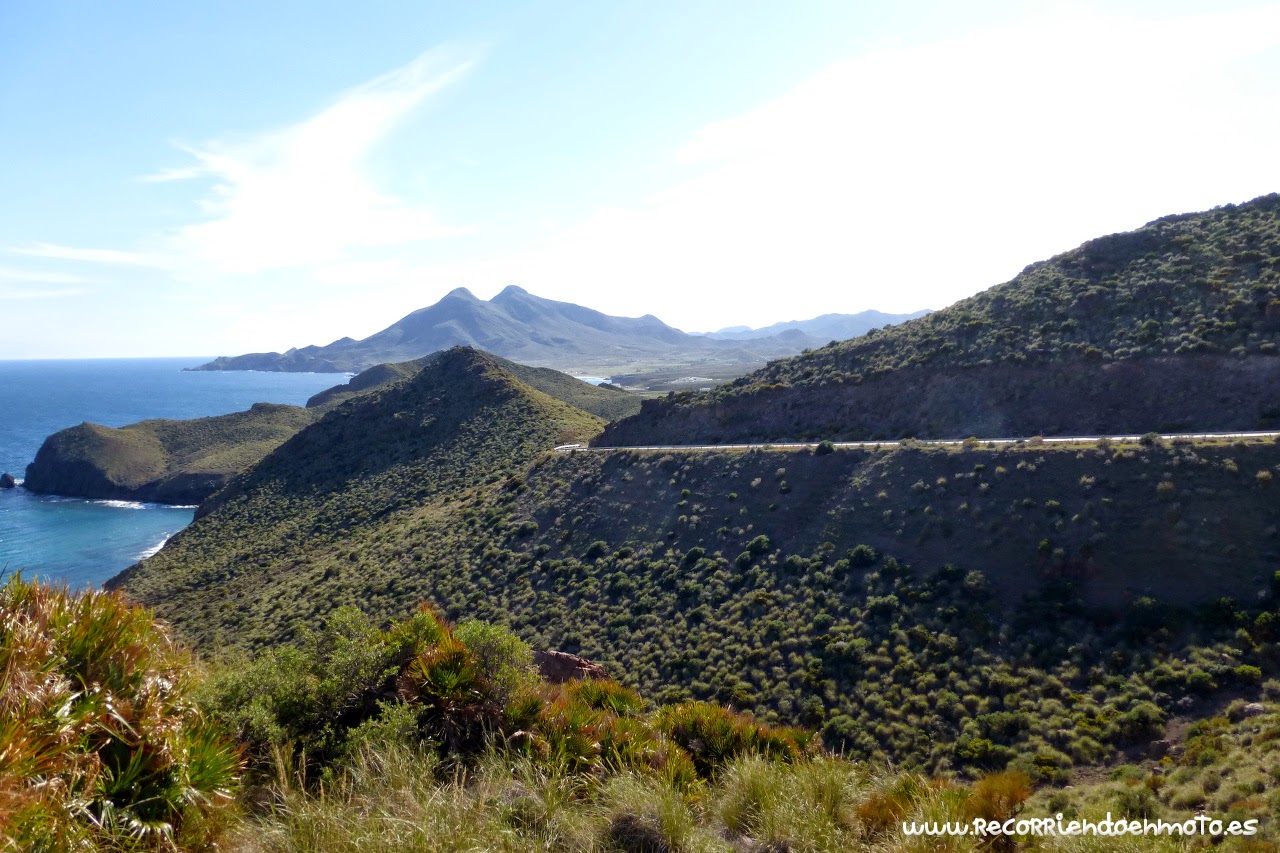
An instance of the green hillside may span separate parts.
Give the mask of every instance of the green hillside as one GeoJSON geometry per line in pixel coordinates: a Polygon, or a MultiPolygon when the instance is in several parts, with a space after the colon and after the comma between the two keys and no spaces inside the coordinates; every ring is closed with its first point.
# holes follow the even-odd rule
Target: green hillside
{"type": "MultiPolygon", "coordinates": [[[[151,420],[116,428],[87,423],[58,432],[46,439],[26,475],[26,485],[31,491],[69,496],[192,504],[201,502],[303,428],[354,397],[366,395],[412,377],[441,356],[437,354],[416,361],[378,365],[311,397],[306,408],[258,403],[244,413],[187,420],[151,420]]],[[[639,398],[620,389],[597,387],[552,369],[523,366],[494,356],[490,360],[535,389],[608,421],[638,412],[639,398]]]]}
{"type": "MultiPolygon", "coordinates": [[[[339,407],[296,436],[200,506],[195,523],[170,540],[175,545],[112,581],[182,626],[186,635],[197,640],[259,644],[292,636],[296,627],[344,602],[319,591],[327,581],[361,571],[353,558],[340,565],[336,573],[317,558],[356,556],[351,542],[366,531],[401,520],[408,514],[450,517],[474,487],[498,480],[553,445],[587,438],[604,422],[520,382],[487,354],[460,347],[446,352],[407,381],[389,385],[339,407]],[[263,595],[264,589],[279,582],[296,589],[292,601],[263,595]]],[[[379,596],[405,603],[394,581],[379,596]]]]}
{"type": "MultiPolygon", "coordinates": [[[[640,398],[616,387],[598,387],[557,370],[516,363],[489,353],[491,361],[515,376],[527,385],[575,407],[609,421],[635,414],[640,409],[640,398]]],[[[326,411],[357,395],[407,378],[435,361],[439,356],[434,354],[417,360],[379,365],[362,372],[343,385],[335,386],[319,393],[308,400],[307,407],[326,411]]]]}
{"type": "Polygon", "coordinates": [[[203,648],[287,644],[336,607],[352,604],[383,620],[422,600],[512,627],[534,646],[582,653],[660,700],[709,699],[752,710],[766,720],[821,728],[829,744],[861,757],[940,771],[980,772],[1013,763],[1046,779],[1064,779],[1072,767],[1114,759],[1135,744],[1158,739],[1186,702],[1203,709],[1274,668],[1265,653],[1275,570],[1280,561],[1280,509],[1271,493],[1280,453],[1275,442],[981,447],[814,452],[548,454],[540,451],[559,440],[542,414],[527,420],[544,438],[490,464],[515,434],[490,430],[523,417],[532,394],[491,363],[473,355],[516,396],[500,421],[480,399],[458,404],[455,428],[470,439],[410,453],[413,433],[391,431],[418,416],[409,386],[427,381],[441,394],[461,377],[428,369],[410,384],[389,389],[384,400],[352,403],[286,445],[202,509],[199,521],[119,582],[203,648]],[[358,435],[379,435],[379,451],[362,450],[358,435]],[[1243,627],[1250,643],[1232,640],[1243,627]]]}
{"type": "Polygon", "coordinates": [[[150,501],[178,504],[195,504],[316,419],[315,413],[295,406],[259,403],[242,413],[188,420],[148,420],[116,429],[87,422],[61,431],[47,438],[26,471],[25,487],[30,491],[93,498],[150,501]]]}
{"type": "Polygon", "coordinates": [[[1135,231],[1099,238],[1044,262],[1033,264],[1012,280],[926,316],[770,364],[762,370],[708,393],[679,395],[647,404],[640,416],[610,427],[601,439],[602,444],[710,442],[811,437],[844,438],[948,437],[1051,434],[1141,433],[1150,430],[1251,430],[1280,425],[1280,195],[1274,193],[1244,204],[1160,219],[1135,231]]]}

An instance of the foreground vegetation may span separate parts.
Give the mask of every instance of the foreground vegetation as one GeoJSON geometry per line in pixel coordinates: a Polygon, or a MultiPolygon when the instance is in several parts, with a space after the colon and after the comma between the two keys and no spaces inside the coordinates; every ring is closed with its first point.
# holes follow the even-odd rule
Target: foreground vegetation
{"type": "MultiPolygon", "coordinates": [[[[381,629],[355,610],[340,610],[298,645],[201,666],[170,642],[148,613],[105,593],[72,595],[11,578],[0,593],[3,731],[0,741],[0,849],[317,851],[564,850],[582,851],[1007,850],[1015,839],[908,836],[901,822],[962,822],[1050,816],[1184,819],[1200,808],[1241,822],[1266,815],[1277,798],[1280,708],[1272,703],[1235,703],[1221,717],[1200,721],[1150,770],[1130,765],[1115,766],[1110,779],[1063,790],[1013,769],[966,778],[929,775],[832,756],[803,730],[774,727],[717,705],[695,702],[657,707],[613,681],[544,682],[533,669],[531,648],[505,629],[473,620],[452,627],[428,606],[381,629]]],[[[1023,838],[1019,841],[1041,850],[1121,850],[1112,838],[1023,838]]],[[[1137,839],[1130,849],[1187,849],[1183,840],[1137,839]]],[[[1273,849],[1254,839],[1226,838],[1225,849],[1273,849]]]]}
{"type": "Polygon", "coordinates": [[[206,720],[191,697],[198,674],[191,656],[171,642],[148,613],[123,601],[118,595],[93,592],[74,595],[12,577],[0,587],[0,850],[74,850],[188,847],[198,849],[225,829],[240,770],[239,751],[206,720]]]}

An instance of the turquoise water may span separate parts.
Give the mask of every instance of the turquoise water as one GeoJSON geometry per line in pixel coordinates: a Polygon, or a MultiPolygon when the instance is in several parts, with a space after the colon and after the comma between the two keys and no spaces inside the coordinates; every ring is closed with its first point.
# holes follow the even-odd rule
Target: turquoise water
{"type": "MultiPolygon", "coordinates": [[[[193,418],[244,410],[255,402],[304,404],[312,394],[347,380],[344,375],[242,372],[183,372],[183,368],[204,363],[208,358],[37,361],[0,361],[0,472],[9,472],[20,479],[44,438],[57,430],[86,421],[117,427],[148,418],[193,418]]],[[[33,495],[20,489],[0,490],[0,569],[67,583],[75,587],[97,585],[157,549],[167,539],[191,521],[194,509],[114,501],[92,501],[33,495]]]]}

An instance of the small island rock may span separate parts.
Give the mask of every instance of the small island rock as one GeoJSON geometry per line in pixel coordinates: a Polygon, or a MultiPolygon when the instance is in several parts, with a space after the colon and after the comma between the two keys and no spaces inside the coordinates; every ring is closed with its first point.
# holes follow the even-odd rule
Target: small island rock
{"type": "Polygon", "coordinates": [[[0,475],[0,489],[11,489],[16,487],[17,483],[16,478],[10,473],[6,472],[0,475]]]}

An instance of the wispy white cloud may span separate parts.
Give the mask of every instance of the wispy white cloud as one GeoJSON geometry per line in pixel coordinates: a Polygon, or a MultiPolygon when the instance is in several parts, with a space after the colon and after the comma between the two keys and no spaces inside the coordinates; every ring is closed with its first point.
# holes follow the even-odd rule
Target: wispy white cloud
{"type": "MultiPolygon", "coordinates": [[[[144,183],[162,183],[189,180],[205,176],[209,173],[203,164],[198,163],[190,166],[164,168],[152,173],[141,176],[137,179],[144,183]]],[[[176,147],[196,159],[200,159],[199,150],[186,145],[176,144],[176,147]]]]}
{"type": "Polygon", "coordinates": [[[684,329],[743,322],[756,325],[835,310],[936,308],[1010,277],[1027,264],[1104,233],[1136,227],[1157,216],[1243,200],[1279,189],[1280,92],[1275,87],[1280,5],[1240,12],[1165,18],[1114,15],[1078,8],[932,44],[879,50],[832,66],[772,102],[706,126],[673,156],[693,175],[638,204],[597,210],[534,250],[481,264],[437,268],[430,277],[490,292],[508,282],[617,313],[654,312],[684,329]]]}
{"type": "Polygon", "coordinates": [[[184,148],[198,163],[146,176],[149,181],[212,180],[212,188],[200,203],[208,218],[182,228],[167,242],[172,253],[233,273],[324,263],[344,258],[353,249],[431,240],[462,233],[467,229],[444,225],[432,210],[378,189],[365,171],[373,148],[427,98],[464,76],[473,64],[438,49],[341,95],[331,106],[303,122],[251,138],[234,141],[214,141],[184,148]]]}
{"type": "Polygon", "coordinates": [[[46,243],[38,243],[32,247],[11,247],[7,251],[13,254],[47,259],[102,264],[147,267],[163,267],[167,265],[166,259],[160,255],[138,252],[107,249],[75,247],[46,243]]]}
{"type": "Polygon", "coordinates": [[[54,299],[74,297],[83,295],[87,292],[85,288],[62,287],[56,288],[47,288],[25,287],[18,285],[11,285],[0,283],[0,299],[13,300],[33,300],[54,299]]]}
{"type": "Polygon", "coordinates": [[[91,280],[82,276],[65,273],[0,266],[0,283],[39,284],[87,284],[91,280]]]}
{"type": "Polygon", "coordinates": [[[414,243],[466,233],[471,229],[445,225],[430,208],[379,189],[368,174],[368,162],[377,144],[426,99],[463,77],[475,63],[443,48],[424,53],[407,64],[345,92],[323,111],[299,123],[254,135],[212,140],[198,145],[177,145],[193,162],[139,177],[145,183],[204,181],[209,185],[194,202],[192,222],[162,234],[143,235],[139,241],[146,251],[78,247],[49,243],[7,250],[17,254],[56,260],[164,269],[180,278],[204,278],[209,273],[252,273],[292,267],[308,267],[344,260],[354,250],[414,243]]]}
{"type": "Polygon", "coordinates": [[[89,291],[88,285],[93,284],[91,280],[78,275],[42,270],[33,270],[4,266],[0,266],[0,299],[16,301],[58,299],[83,295],[89,291]]]}

